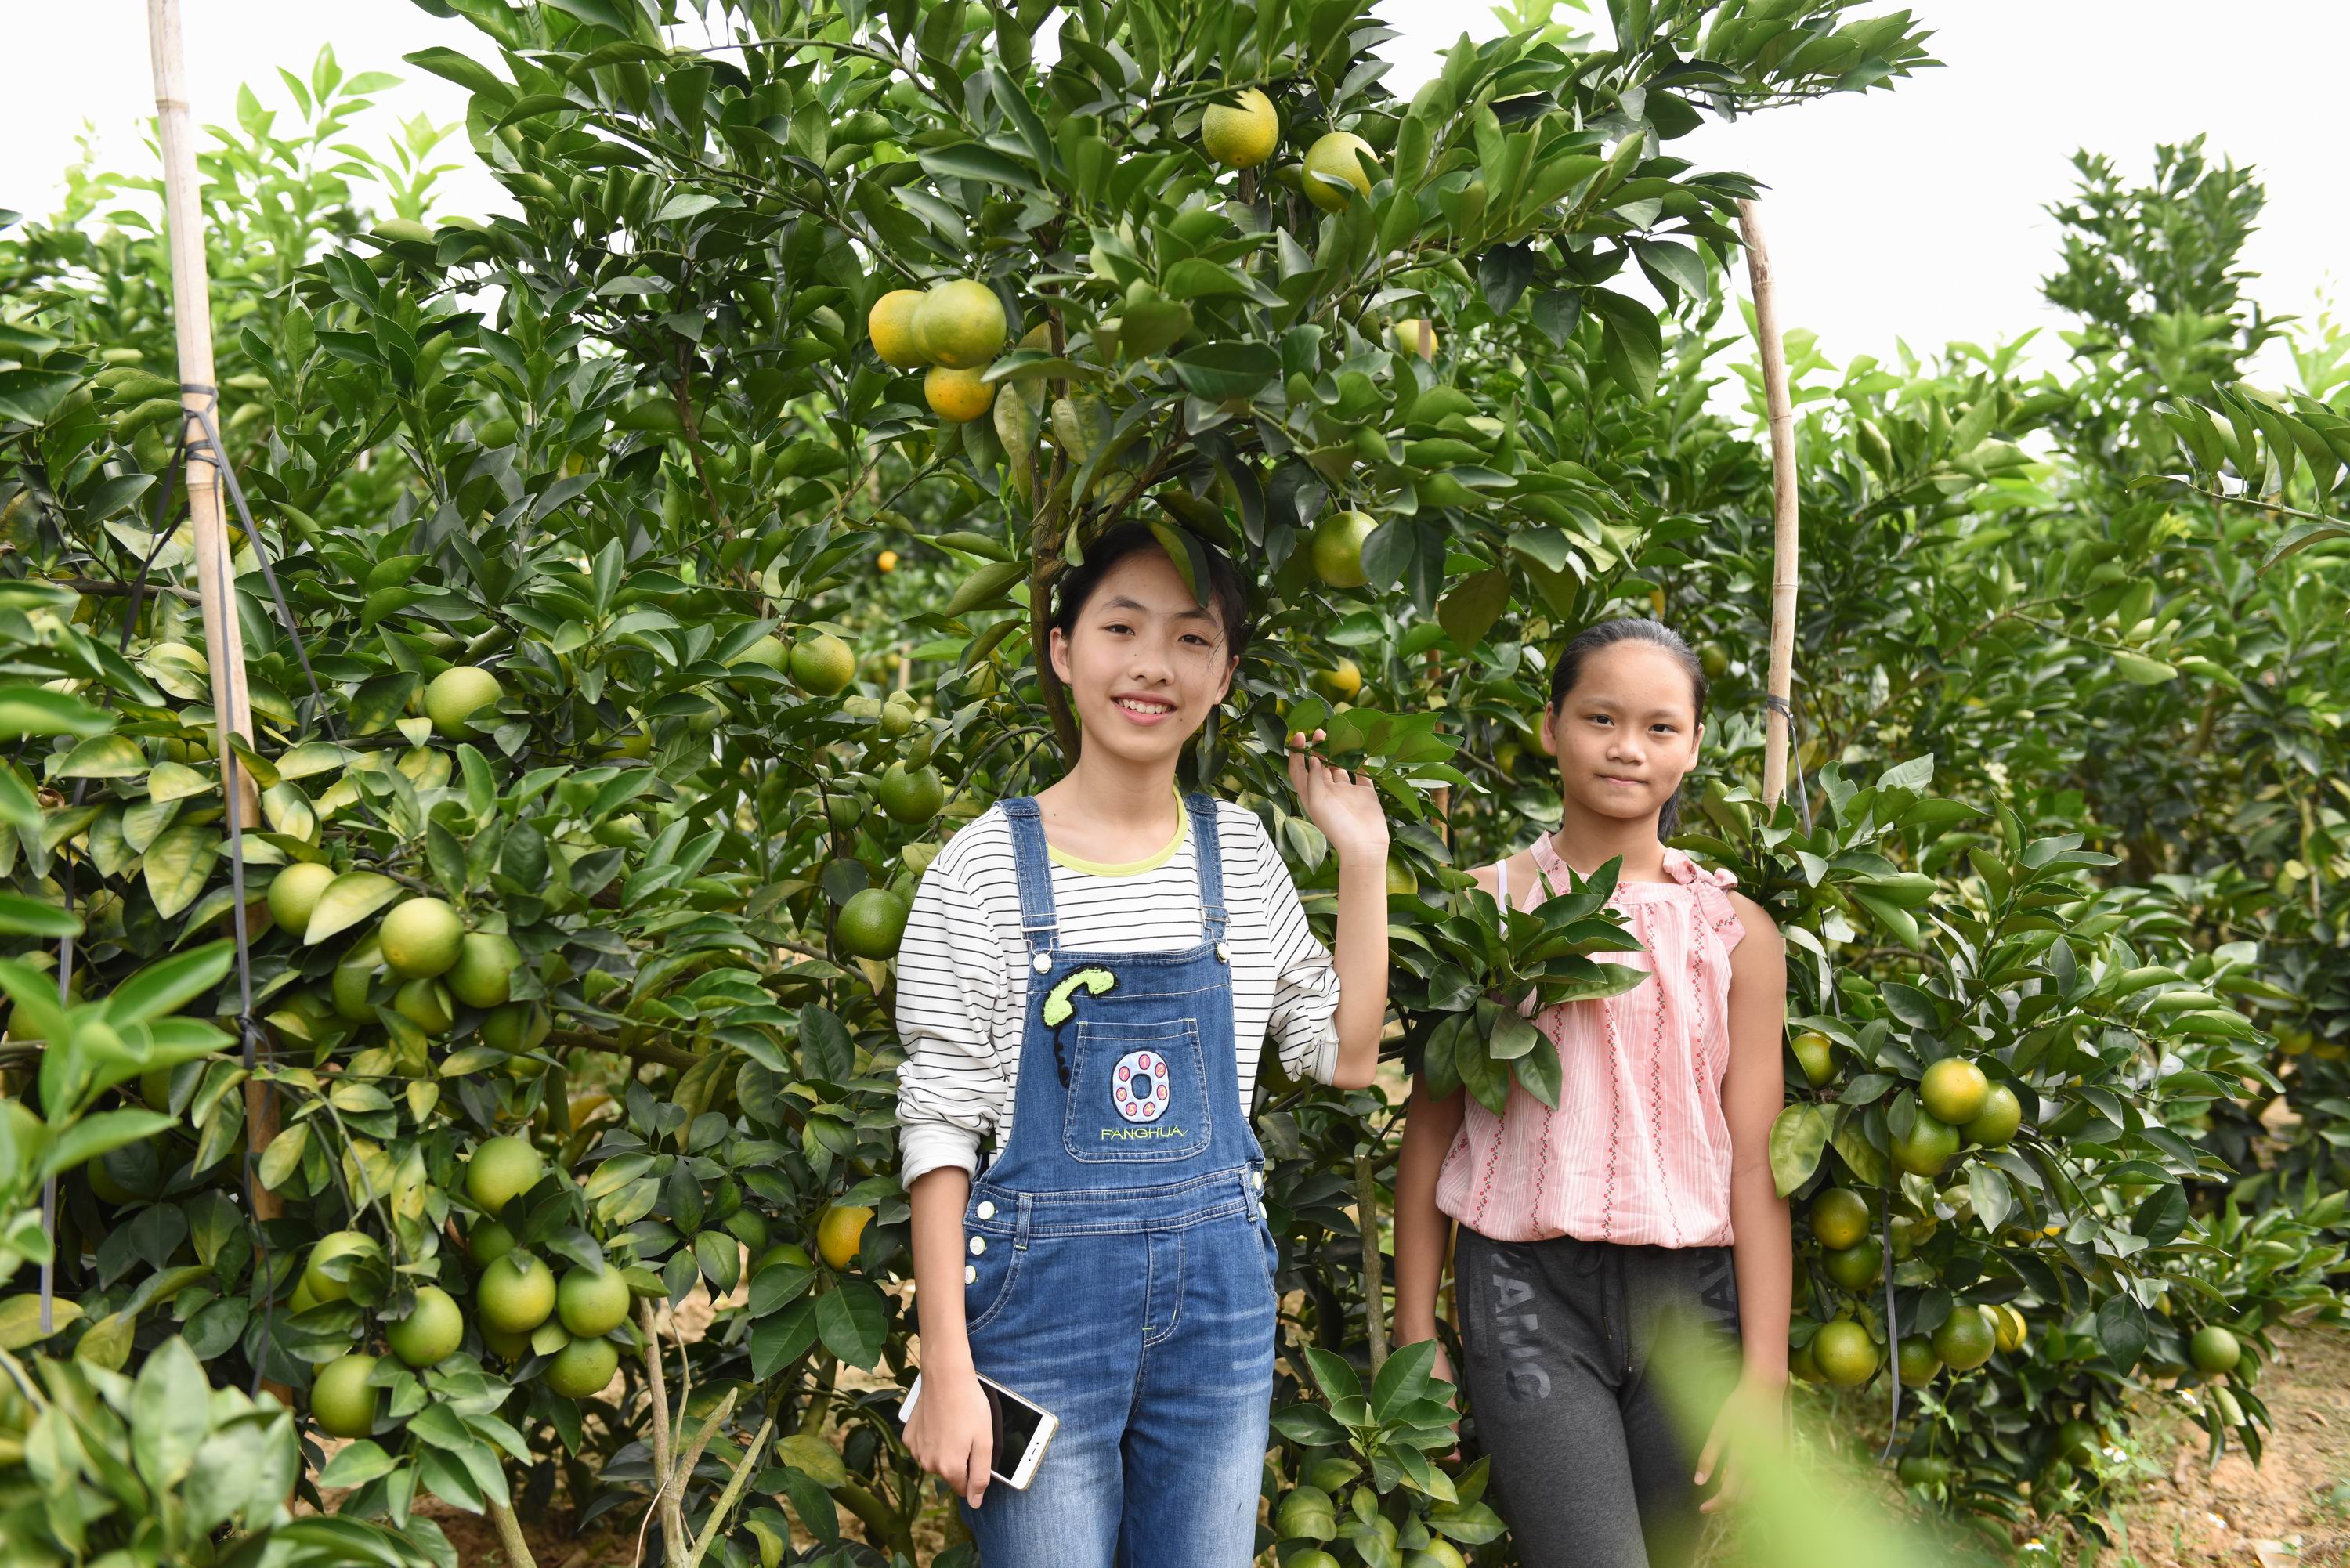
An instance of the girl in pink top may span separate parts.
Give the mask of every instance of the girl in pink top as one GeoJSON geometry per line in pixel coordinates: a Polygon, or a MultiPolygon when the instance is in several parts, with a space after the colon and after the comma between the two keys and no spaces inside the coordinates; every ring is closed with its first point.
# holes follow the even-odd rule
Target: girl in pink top
{"type": "Polygon", "coordinates": [[[1560,770],[1562,826],[1476,878],[1496,898],[1527,910],[1615,858],[1622,862],[1612,903],[1646,950],[1609,958],[1650,971],[1652,978],[1618,996],[1551,1007],[1536,1022],[1558,1049],[1564,1082],[1555,1111],[1513,1085],[1499,1117],[1459,1091],[1440,1101],[1415,1083],[1395,1193],[1398,1340],[1434,1338],[1437,1293],[1448,1251],[1452,1251],[1467,1406],[1492,1469],[1496,1497],[1526,1568],[1649,1568],[1690,1560],[1702,1513],[1736,1495],[1740,1467],[1721,1441],[1727,1413],[1700,1445],[1648,1362],[1669,1324],[1686,1319],[1720,1355],[1700,1367],[1759,1429],[1773,1430],[1784,1401],[1792,1281],[1790,1221],[1767,1165],[1767,1135],[1783,1101],[1783,946],[1773,923],[1725,872],[1708,871],[1662,842],[1673,830],[1679,784],[1698,758],[1706,681],[1681,639],[1654,621],[1614,620],[1586,629],[1561,653],[1540,738],[1560,770]]]}

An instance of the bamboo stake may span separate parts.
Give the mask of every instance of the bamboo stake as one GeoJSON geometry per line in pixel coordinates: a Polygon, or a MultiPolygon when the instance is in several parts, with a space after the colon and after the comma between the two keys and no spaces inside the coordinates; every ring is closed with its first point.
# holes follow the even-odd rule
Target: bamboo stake
{"type": "Polygon", "coordinates": [[[1790,734],[1792,677],[1797,598],[1798,500],[1794,425],[1782,337],[1778,324],[1769,256],[1754,201],[1742,199],[1738,209],[1754,304],[1773,455],[1774,483],[1774,548],[1763,791],[1766,810],[1774,810],[1785,790],[1790,734]]]}
{"type": "MultiPolygon", "coordinates": [[[[209,400],[216,424],[220,422],[209,306],[208,273],[192,121],[184,90],[179,0],[148,0],[151,50],[165,177],[165,210],[179,372],[182,385],[183,438],[190,446],[206,439],[202,415],[209,400]]],[[[213,462],[191,459],[184,465],[216,729],[216,751],[227,779],[233,741],[251,745],[254,734],[224,514],[224,491],[217,452],[213,462]]],[[[255,1159],[272,1142],[279,1115],[269,1085],[248,1077],[244,1088],[248,1147],[255,1159]]],[[[247,828],[261,826],[255,787],[250,771],[237,766],[232,810],[247,828]]],[[[276,1219],[283,1206],[256,1179],[252,1190],[256,1220],[276,1219]]]]}

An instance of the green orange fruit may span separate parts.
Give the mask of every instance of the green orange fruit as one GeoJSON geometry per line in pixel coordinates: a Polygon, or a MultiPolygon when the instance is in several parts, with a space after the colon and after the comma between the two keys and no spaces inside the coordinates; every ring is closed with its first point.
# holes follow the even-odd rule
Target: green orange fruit
{"type": "Polygon", "coordinates": [[[476,1206],[494,1218],[501,1214],[508,1203],[535,1186],[545,1172],[544,1158],[525,1137],[504,1135],[485,1141],[475,1149],[466,1171],[466,1191],[476,1206]]]}
{"type": "Polygon", "coordinates": [[[1840,1319],[1823,1325],[1812,1343],[1813,1357],[1825,1381],[1835,1386],[1850,1387],[1865,1385],[1874,1377],[1879,1366],[1879,1350],[1865,1327],[1850,1319],[1840,1319]]]}
{"type": "Polygon", "coordinates": [[[1998,1334],[1995,1317],[1985,1308],[1963,1303],[1954,1305],[1949,1316],[1933,1334],[1933,1349],[1953,1371],[1970,1371],[1987,1363],[1997,1347],[1998,1334]]]}
{"type": "Polygon", "coordinates": [[[270,882],[265,895],[272,920],[279,928],[299,938],[307,928],[319,897],[338,875],[330,866],[310,862],[298,862],[284,867],[270,882]]]}
{"type": "Polygon", "coordinates": [[[398,989],[392,1003],[393,1011],[412,1023],[426,1035],[437,1037],[447,1033],[453,1022],[453,1009],[448,986],[435,978],[408,981],[398,989]]]}
{"type": "Polygon", "coordinates": [[[856,658],[853,650],[837,636],[820,632],[800,638],[790,651],[789,663],[792,677],[802,690],[817,696],[832,696],[845,689],[856,676],[856,658]]]}
{"type": "Polygon", "coordinates": [[[1963,1133],[1969,1140],[1990,1148],[2004,1147],[2012,1142],[2022,1123],[2022,1112],[2021,1102],[2015,1092],[2005,1084],[1991,1084],[1977,1114],[1964,1125],[1963,1133]]]}
{"type": "Polygon", "coordinates": [[[346,1300],[350,1293],[347,1278],[336,1278],[322,1267],[328,1261],[344,1257],[380,1256],[381,1249],[376,1239],[360,1231],[346,1230],[327,1233],[313,1245],[304,1266],[302,1282],[315,1302],[324,1303],[346,1300]]]}
{"type": "Polygon", "coordinates": [[[1370,158],[1374,151],[1363,138],[1348,132],[1330,131],[1315,140],[1305,156],[1303,191],[1314,204],[1328,212],[1340,212],[1354,196],[1368,197],[1373,179],[1363,166],[1363,160],[1370,158]]]}
{"type": "Polygon", "coordinates": [[[1310,560],[1316,576],[1327,586],[1350,588],[1365,587],[1367,580],[1362,559],[1365,544],[1378,526],[1374,519],[1361,511],[1347,510],[1326,514],[1315,523],[1310,540],[1310,560]]]}
{"type": "Polygon", "coordinates": [[[1918,1387],[1931,1382],[1942,1368],[1942,1360],[1929,1340],[1913,1336],[1901,1339],[1897,1356],[1898,1373],[1903,1386],[1918,1387]]]}
{"type": "Polygon", "coordinates": [[[565,1274],[558,1288],[557,1312],[565,1327],[575,1335],[598,1339],[628,1320],[631,1294],[620,1271],[608,1263],[598,1271],[577,1266],[565,1274]]]}
{"type": "Polygon", "coordinates": [[[610,1340],[599,1338],[574,1338],[555,1355],[545,1370],[543,1377],[549,1390],[561,1397],[574,1399],[593,1397],[608,1386],[619,1368],[619,1349],[610,1340]]]}
{"type": "Polygon", "coordinates": [[[2207,1376],[2221,1376],[2233,1371],[2241,1360],[2241,1346],[2236,1336],[2228,1329],[2216,1325],[2206,1325],[2198,1329],[2189,1343],[2189,1357],[2199,1371],[2207,1376]]]}
{"type": "Polygon", "coordinates": [[[321,1429],[333,1436],[355,1438],[367,1437],[375,1426],[378,1391],[368,1384],[378,1358],[362,1353],[351,1353],[327,1364],[315,1375],[310,1393],[311,1413],[321,1429]]]}
{"type": "Polygon", "coordinates": [[[1814,1196],[1810,1211],[1814,1232],[1825,1249],[1838,1250],[1854,1247],[1869,1235],[1871,1219],[1867,1203],[1858,1193],[1847,1189],[1828,1188],[1814,1196]]]}
{"type": "Polygon", "coordinates": [[[457,961],[464,930],[463,919],[453,906],[438,898],[418,897],[397,905],[384,918],[376,934],[385,965],[396,975],[407,980],[435,978],[447,971],[457,961]]]}
{"type": "Polygon", "coordinates": [[[889,888],[869,888],[854,894],[843,907],[837,919],[837,934],[843,950],[854,957],[883,961],[897,955],[910,908],[906,898],[889,888]]]}
{"type": "Polygon", "coordinates": [[[1845,1290],[1857,1293],[1868,1290],[1880,1278],[1883,1262],[1883,1248],[1876,1239],[1868,1238],[1848,1248],[1825,1251],[1823,1258],[1823,1266],[1832,1281],[1845,1290]]]}
{"type": "Polygon", "coordinates": [[[556,1309],[558,1286],[550,1268],[535,1255],[513,1251],[484,1270],[477,1289],[477,1309],[484,1326],[508,1334],[527,1334],[546,1321],[556,1309]]]}
{"type": "Polygon", "coordinates": [[[903,762],[892,763],[883,774],[874,793],[886,814],[899,823],[910,825],[926,822],[936,816],[946,802],[946,791],[942,777],[935,767],[909,768],[903,762]]]}
{"type": "Polygon", "coordinates": [[[485,670],[469,666],[452,666],[434,677],[425,689],[423,702],[425,712],[439,733],[452,739],[469,738],[481,732],[474,720],[501,701],[504,693],[496,677],[485,670]]]}
{"type": "Polygon", "coordinates": [[[386,1326],[386,1338],[391,1351],[407,1366],[419,1368],[432,1366],[452,1354],[463,1342],[464,1328],[463,1314],[453,1298],[439,1286],[426,1285],[418,1288],[414,1306],[407,1317],[386,1326]]]}
{"type": "Polygon", "coordinates": [[[1790,1047],[1807,1083],[1815,1087],[1825,1085],[1834,1075],[1833,1043],[1827,1035],[1815,1031],[1798,1033],[1790,1042],[1790,1047]]]}
{"type": "Polygon", "coordinates": [[[463,937],[456,960],[446,974],[446,985],[457,1000],[474,1009],[498,1008],[510,999],[512,976],[523,961],[519,948],[504,933],[469,932],[463,937]]]}
{"type": "Polygon", "coordinates": [[[1908,1137],[1893,1139],[1892,1153],[1894,1163],[1904,1172],[1931,1178],[1939,1176],[1960,1149],[1960,1136],[1956,1127],[1922,1110],[1917,1116],[1908,1137]]]}

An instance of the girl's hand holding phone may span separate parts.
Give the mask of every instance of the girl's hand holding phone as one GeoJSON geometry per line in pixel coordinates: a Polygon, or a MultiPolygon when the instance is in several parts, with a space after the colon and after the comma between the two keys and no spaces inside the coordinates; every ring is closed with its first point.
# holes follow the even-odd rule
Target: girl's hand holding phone
{"type": "Polygon", "coordinates": [[[905,1438],[910,1451],[925,1472],[939,1476],[976,1510],[990,1482],[993,1455],[993,1422],[989,1402],[974,1373],[967,1368],[959,1374],[934,1368],[926,1374],[920,1398],[906,1425],[905,1438]]]}
{"type": "Polygon", "coordinates": [[[1307,748],[1326,739],[1325,731],[1317,730],[1309,737],[1300,732],[1290,736],[1289,774],[1298,799],[1308,819],[1322,832],[1343,862],[1376,857],[1383,862],[1390,841],[1388,823],[1375,786],[1369,780],[1331,766],[1307,748]]]}

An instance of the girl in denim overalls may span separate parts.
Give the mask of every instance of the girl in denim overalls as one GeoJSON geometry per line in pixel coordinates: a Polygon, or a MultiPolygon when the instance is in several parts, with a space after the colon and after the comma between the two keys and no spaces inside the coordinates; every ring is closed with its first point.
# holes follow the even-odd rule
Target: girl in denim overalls
{"type": "Polygon", "coordinates": [[[1175,791],[1178,758],[1227,692],[1247,636],[1244,592],[1228,563],[1211,552],[1203,605],[1148,529],[1129,525],[1096,539],[1058,593],[1048,652],[1086,736],[1076,767],[1039,796],[1004,801],[956,835],[927,872],[899,955],[900,1119],[910,1194],[924,1389],[906,1434],[917,1460],[955,1488],[986,1568],[1242,1568],[1252,1560],[1278,1318],[1273,1240],[1263,1213],[1263,1158],[1248,1124],[1247,1099],[1268,1034],[1292,1068],[1350,1087],[1370,1083],[1386,1003],[1385,822],[1372,789],[1292,746],[1292,783],[1340,862],[1336,964],[1307,930],[1294,887],[1253,813],[1175,791]],[[979,1373],[1057,1416],[1059,1432],[1026,1490],[989,1484],[992,1437],[979,1373]],[[994,1158],[980,1172],[977,1147],[999,1134],[994,1158]]]}

